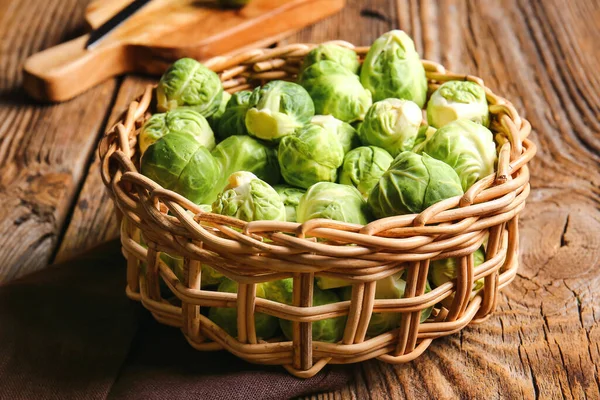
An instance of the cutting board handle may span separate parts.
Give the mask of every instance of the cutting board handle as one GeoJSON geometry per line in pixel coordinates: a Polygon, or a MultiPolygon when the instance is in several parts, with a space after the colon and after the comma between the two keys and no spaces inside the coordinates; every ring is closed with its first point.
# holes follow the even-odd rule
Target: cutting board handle
{"type": "Polygon", "coordinates": [[[114,44],[108,43],[104,46],[100,45],[92,50],[87,50],[85,46],[89,35],[85,35],[33,55],[27,59],[24,65],[24,87],[31,96],[38,100],[56,102],[65,101],[111,77],[128,72],[133,69],[131,53],[127,51],[126,46],[119,42],[114,44]]]}

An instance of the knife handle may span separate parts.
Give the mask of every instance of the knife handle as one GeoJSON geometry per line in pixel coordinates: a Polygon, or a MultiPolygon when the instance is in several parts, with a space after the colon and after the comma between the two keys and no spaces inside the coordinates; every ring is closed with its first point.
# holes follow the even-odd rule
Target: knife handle
{"type": "Polygon", "coordinates": [[[90,51],[84,47],[90,35],[85,35],[30,56],[24,64],[24,88],[34,98],[41,101],[59,102],[70,99],[109,78],[133,70],[131,53],[127,51],[127,46],[119,42],[115,43],[108,43],[104,46],[99,46],[90,51]]]}

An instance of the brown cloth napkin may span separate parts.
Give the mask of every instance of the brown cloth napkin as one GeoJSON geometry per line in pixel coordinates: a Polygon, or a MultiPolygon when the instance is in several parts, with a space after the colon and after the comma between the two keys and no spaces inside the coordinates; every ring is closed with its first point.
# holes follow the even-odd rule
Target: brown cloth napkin
{"type": "Polygon", "coordinates": [[[138,304],[126,298],[124,293],[125,279],[125,264],[116,241],[101,246],[74,260],[55,266],[0,287],[0,399],[228,399],[285,399],[318,392],[334,390],[349,382],[353,375],[353,368],[341,366],[328,366],[312,379],[302,380],[289,375],[283,368],[249,364],[225,352],[198,352],[189,345],[178,329],[160,325],[138,304]]]}

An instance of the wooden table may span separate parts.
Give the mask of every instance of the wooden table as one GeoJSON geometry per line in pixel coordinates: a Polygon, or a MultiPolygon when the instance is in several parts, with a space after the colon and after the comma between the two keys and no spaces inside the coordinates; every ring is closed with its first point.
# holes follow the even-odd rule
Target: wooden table
{"type": "MultiPolygon", "coordinates": [[[[288,42],[317,42],[329,39],[342,39],[365,46],[382,33],[396,27],[410,33],[423,57],[440,62],[451,70],[479,75],[493,91],[510,99],[534,128],[532,138],[540,147],[531,169],[533,190],[521,220],[521,266],[517,278],[502,294],[496,314],[486,322],[435,342],[423,356],[409,364],[393,366],[373,361],[361,364],[354,383],[340,391],[313,397],[367,399],[408,398],[599,398],[600,388],[600,135],[600,5],[597,0],[552,0],[533,2],[527,0],[483,1],[351,0],[343,13],[296,34],[288,42]]],[[[130,76],[109,81],[69,102],[57,105],[36,105],[23,92],[21,66],[28,55],[81,34],[86,0],[0,0],[0,260],[0,282],[5,282],[71,256],[118,235],[113,206],[100,180],[95,147],[105,128],[141,90],[147,79],[130,76]]]]}

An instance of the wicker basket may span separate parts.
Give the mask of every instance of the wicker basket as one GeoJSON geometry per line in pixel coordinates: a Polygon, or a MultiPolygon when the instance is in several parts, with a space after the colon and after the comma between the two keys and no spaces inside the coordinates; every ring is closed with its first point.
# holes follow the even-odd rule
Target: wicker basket
{"type": "MultiPolygon", "coordinates": [[[[126,292],[129,297],[142,303],[160,322],[180,328],[191,345],[198,350],[226,350],[252,363],[283,365],[295,377],[312,377],[327,364],[354,363],[373,358],[390,363],[404,363],[421,355],[435,338],[455,333],[470,323],[482,321],[495,309],[498,291],[515,277],[518,265],[518,216],[530,191],[527,162],[535,155],[535,145],[526,138],[532,129],[509,102],[486,89],[499,156],[497,172],[477,182],[462,196],[439,202],[417,215],[405,215],[381,219],[364,226],[319,219],[302,224],[272,221],[244,222],[233,218],[202,212],[196,205],[138,173],[139,158],[136,153],[136,137],[142,124],[149,116],[152,91],[150,86],[108,132],[100,144],[99,153],[102,160],[102,177],[122,216],[121,239],[128,267],[126,292]],[[341,278],[353,281],[351,301],[311,307],[314,276],[341,278]],[[293,341],[280,338],[265,342],[257,339],[254,324],[255,311],[293,321],[293,341]],[[424,293],[430,260],[458,256],[460,264],[457,279],[424,293]],[[294,305],[285,305],[257,297],[255,284],[288,277],[294,278],[294,305]],[[342,341],[337,344],[312,341],[311,322],[342,315],[348,316],[342,341]],[[238,294],[200,290],[200,262],[205,263],[239,283],[238,294]],[[397,300],[375,300],[375,281],[403,270],[407,271],[405,297],[397,300]],[[200,307],[238,307],[238,338],[232,337],[200,313],[200,307]],[[403,314],[399,328],[372,338],[365,337],[372,312],[394,312],[403,314]],[[162,251],[184,257],[185,281],[181,282],[159,257],[162,251]],[[473,253],[487,237],[486,262],[474,268],[473,253]],[[179,301],[162,299],[159,288],[159,274],[179,301]],[[427,321],[420,323],[420,312],[435,304],[434,312],[427,321]],[[471,292],[474,281],[484,277],[484,287],[474,297],[471,292]],[[448,309],[439,305],[441,300],[454,296],[448,309]],[[138,244],[140,230],[148,246],[147,250],[138,244]],[[146,262],[145,274],[140,272],[140,262],[146,262]]],[[[226,91],[235,92],[276,79],[294,79],[302,59],[315,45],[296,44],[272,49],[257,49],[234,56],[213,58],[204,64],[219,73],[226,91]]],[[[439,64],[423,60],[431,91],[447,80],[470,80],[485,87],[480,78],[448,72],[439,64]]],[[[334,43],[353,48],[362,58],[368,50],[340,41],[334,43]]]]}

